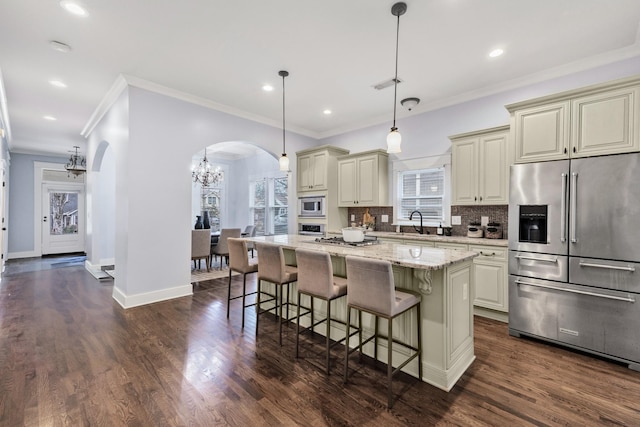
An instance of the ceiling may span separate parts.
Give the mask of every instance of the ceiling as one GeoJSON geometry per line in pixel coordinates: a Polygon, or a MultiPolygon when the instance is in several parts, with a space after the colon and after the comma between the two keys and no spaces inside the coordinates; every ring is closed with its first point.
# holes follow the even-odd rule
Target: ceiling
{"type": "MultiPolygon", "coordinates": [[[[81,0],[89,15],[81,18],[65,11],[57,0],[2,1],[2,24],[0,28],[0,64],[9,120],[10,150],[17,153],[66,153],[74,145],[85,146],[81,132],[97,106],[121,73],[210,101],[230,112],[277,126],[282,124],[282,80],[277,71],[284,69],[291,73],[286,79],[287,129],[318,138],[392,120],[394,87],[376,91],[373,86],[394,76],[397,19],[390,11],[394,1],[382,0],[179,0],[81,0]],[[70,45],[71,51],[64,54],[49,47],[52,39],[70,45]],[[68,87],[60,89],[49,84],[50,79],[61,79],[68,87]],[[261,90],[266,82],[276,87],[271,93],[261,90]],[[44,115],[55,116],[56,121],[43,120],[44,115]],[[323,114],[324,109],[332,109],[332,115],[323,114]]],[[[398,100],[418,96],[422,102],[410,112],[398,106],[398,117],[415,114],[522,85],[639,55],[640,0],[407,0],[408,10],[400,19],[398,100]],[[506,53],[491,59],[488,52],[500,46],[506,53]]]]}

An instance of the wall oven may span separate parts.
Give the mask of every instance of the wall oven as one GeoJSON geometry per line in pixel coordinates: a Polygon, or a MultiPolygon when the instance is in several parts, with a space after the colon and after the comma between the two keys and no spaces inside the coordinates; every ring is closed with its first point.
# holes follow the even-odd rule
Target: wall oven
{"type": "Polygon", "coordinates": [[[322,224],[299,223],[298,228],[298,234],[300,235],[325,236],[325,226],[326,225],[322,224]]]}
{"type": "Polygon", "coordinates": [[[304,197],[299,197],[298,202],[299,210],[298,208],[298,213],[300,217],[308,217],[321,218],[325,217],[326,213],[325,214],[326,196],[306,196],[304,197]]]}

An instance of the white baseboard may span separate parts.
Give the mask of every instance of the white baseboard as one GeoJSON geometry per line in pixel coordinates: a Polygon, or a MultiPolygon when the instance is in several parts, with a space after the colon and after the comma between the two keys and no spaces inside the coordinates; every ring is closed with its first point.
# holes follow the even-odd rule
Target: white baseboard
{"type": "Polygon", "coordinates": [[[181,297],[193,295],[193,286],[190,284],[167,289],[134,295],[125,295],[117,286],[117,280],[113,292],[113,297],[122,307],[126,309],[149,304],[181,297]]]}
{"type": "Polygon", "coordinates": [[[42,254],[35,252],[37,251],[26,251],[24,252],[9,252],[7,255],[7,259],[16,259],[25,258],[40,257],[41,255],[42,254]]]}

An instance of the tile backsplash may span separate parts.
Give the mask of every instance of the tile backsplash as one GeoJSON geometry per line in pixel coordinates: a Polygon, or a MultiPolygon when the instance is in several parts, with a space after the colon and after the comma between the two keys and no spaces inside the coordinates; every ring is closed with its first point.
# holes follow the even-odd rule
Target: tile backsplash
{"type": "MultiPolygon", "coordinates": [[[[461,225],[452,226],[452,236],[466,236],[467,232],[467,226],[472,222],[480,222],[483,216],[488,217],[489,221],[498,223],[502,226],[503,232],[503,238],[507,238],[508,205],[487,205],[485,206],[451,206],[451,216],[461,216],[461,225]]],[[[367,209],[369,210],[369,214],[375,218],[375,230],[380,231],[395,232],[393,213],[393,207],[373,207],[367,208],[353,207],[348,207],[348,224],[354,222],[358,225],[362,225],[364,215],[367,209]],[[381,223],[382,215],[388,215],[389,221],[385,223],[381,223]],[[351,215],[354,215],[354,221],[351,221],[351,215]]],[[[400,231],[408,233],[416,231],[412,226],[402,226],[400,231]]],[[[424,227],[432,234],[436,233],[436,227],[424,227]]]]}

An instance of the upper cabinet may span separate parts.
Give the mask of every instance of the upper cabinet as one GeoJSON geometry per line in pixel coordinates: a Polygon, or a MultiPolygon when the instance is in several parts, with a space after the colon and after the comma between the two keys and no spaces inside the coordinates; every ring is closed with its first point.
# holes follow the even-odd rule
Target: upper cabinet
{"type": "Polygon", "coordinates": [[[336,147],[326,146],[297,152],[297,192],[327,191],[330,186],[330,172],[335,173],[335,166],[336,158],[350,152],[336,147]]]}
{"type": "Polygon", "coordinates": [[[338,161],[338,206],[343,207],[360,206],[364,207],[373,206],[384,206],[389,204],[388,199],[388,154],[383,150],[374,150],[352,155],[340,157],[338,161]]]}
{"type": "Polygon", "coordinates": [[[451,136],[452,148],[452,189],[453,205],[491,205],[508,204],[509,160],[508,154],[509,126],[504,126],[480,131],[451,136]]]}
{"type": "Polygon", "coordinates": [[[515,163],[521,163],[572,158],[640,151],[640,80],[636,77],[571,91],[506,106],[511,114],[512,133],[515,144],[515,163]]]}

